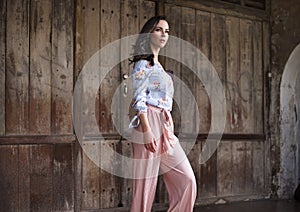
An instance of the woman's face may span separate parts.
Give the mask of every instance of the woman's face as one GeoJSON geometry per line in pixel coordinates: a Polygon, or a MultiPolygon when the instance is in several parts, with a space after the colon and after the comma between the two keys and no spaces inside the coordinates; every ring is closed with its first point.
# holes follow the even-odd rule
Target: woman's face
{"type": "Polygon", "coordinates": [[[168,40],[169,34],[169,26],[166,20],[160,20],[156,26],[151,34],[150,39],[150,44],[153,48],[158,49],[159,49],[165,46],[168,40]]]}

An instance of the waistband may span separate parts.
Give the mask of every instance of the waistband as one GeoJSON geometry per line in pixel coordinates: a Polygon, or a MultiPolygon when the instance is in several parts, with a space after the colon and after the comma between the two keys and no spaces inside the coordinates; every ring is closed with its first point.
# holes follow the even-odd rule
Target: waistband
{"type": "Polygon", "coordinates": [[[159,107],[149,104],[147,104],[148,109],[151,109],[159,112],[168,111],[170,111],[164,108],[159,107]]]}
{"type": "MultiPolygon", "coordinates": [[[[158,112],[165,112],[166,116],[166,119],[169,120],[169,116],[170,110],[168,110],[164,108],[159,107],[149,104],[147,104],[148,109],[158,112]]],[[[131,120],[129,126],[129,128],[133,128],[137,127],[140,123],[140,121],[139,114],[136,114],[131,120]]]]}

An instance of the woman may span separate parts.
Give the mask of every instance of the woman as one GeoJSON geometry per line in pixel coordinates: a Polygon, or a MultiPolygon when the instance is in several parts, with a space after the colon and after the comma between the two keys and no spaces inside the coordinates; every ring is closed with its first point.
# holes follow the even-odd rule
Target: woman
{"type": "Polygon", "coordinates": [[[158,173],[160,171],[167,189],[169,197],[169,211],[187,212],[192,211],[196,196],[196,182],[194,174],[190,164],[177,138],[174,134],[173,121],[170,113],[172,106],[173,91],[174,91],[172,78],[164,70],[158,59],[160,49],[166,45],[169,35],[169,25],[164,16],[156,16],[151,18],[146,22],[141,31],[134,47],[134,56],[131,61],[134,65],[132,76],[133,78],[133,88],[134,94],[133,107],[137,112],[138,122],[132,132],[133,151],[133,155],[136,160],[134,168],[133,193],[132,199],[131,212],[150,212],[155,194],[158,173]]]}

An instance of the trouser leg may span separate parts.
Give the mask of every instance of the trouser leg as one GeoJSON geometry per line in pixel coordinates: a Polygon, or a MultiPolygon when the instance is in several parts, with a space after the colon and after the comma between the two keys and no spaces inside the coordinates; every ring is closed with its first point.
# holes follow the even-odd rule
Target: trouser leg
{"type": "MultiPolygon", "coordinates": [[[[160,139],[157,140],[157,149],[154,153],[147,150],[142,142],[136,142],[143,140],[142,129],[140,125],[132,135],[133,143],[132,142],[133,152],[133,158],[135,159],[134,166],[133,192],[131,207],[131,212],[150,212],[151,210],[155,195],[158,174],[159,170],[160,162],[160,157],[162,144],[162,140],[160,139]]],[[[148,118],[151,129],[158,139],[161,134],[161,125],[160,114],[150,109],[148,111],[148,118]]]]}
{"type": "Polygon", "coordinates": [[[159,158],[156,158],[156,154],[152,153],[145,148],[143,144],[133,144],[134,154],[134,159],[141,159],[135,162],[134,168],[133,191],[132,195],[131,212],[150,212],[151,210],[155,195],[156,188],[157,182],[157,178],[159,170],[159,166],[160,162],[159,158]]]}
{"type": "Polygon", "coordinates": [[[191,166],[181,147],[179,142],[174,149],[176,149],[172,155],[166,155],[162,160],[161,164],[161,168],[163,172],[163,179],[167,189],[169,197],[169,207],[168,211],[173,212],[192,212],[194,204],[196,197],[197,190],[195,176],[191,166]]]}

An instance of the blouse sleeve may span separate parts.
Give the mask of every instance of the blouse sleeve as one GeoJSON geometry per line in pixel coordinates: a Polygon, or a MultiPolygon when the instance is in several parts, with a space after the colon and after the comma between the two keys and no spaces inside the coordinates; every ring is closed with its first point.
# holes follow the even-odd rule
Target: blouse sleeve
{"type": "Polygon", "coordinates": [[[133,85],[133,89],[134,103],[133,105],[135,110],[139,112],[140,113],[146,113],[148,108],[146,102],[148,91],[149,78],[148,75],[150,70],[146,67],[148,62],[143,60],[139,60],[141,61],[136,62],[133,71],[132,75],[133,85]]]}

